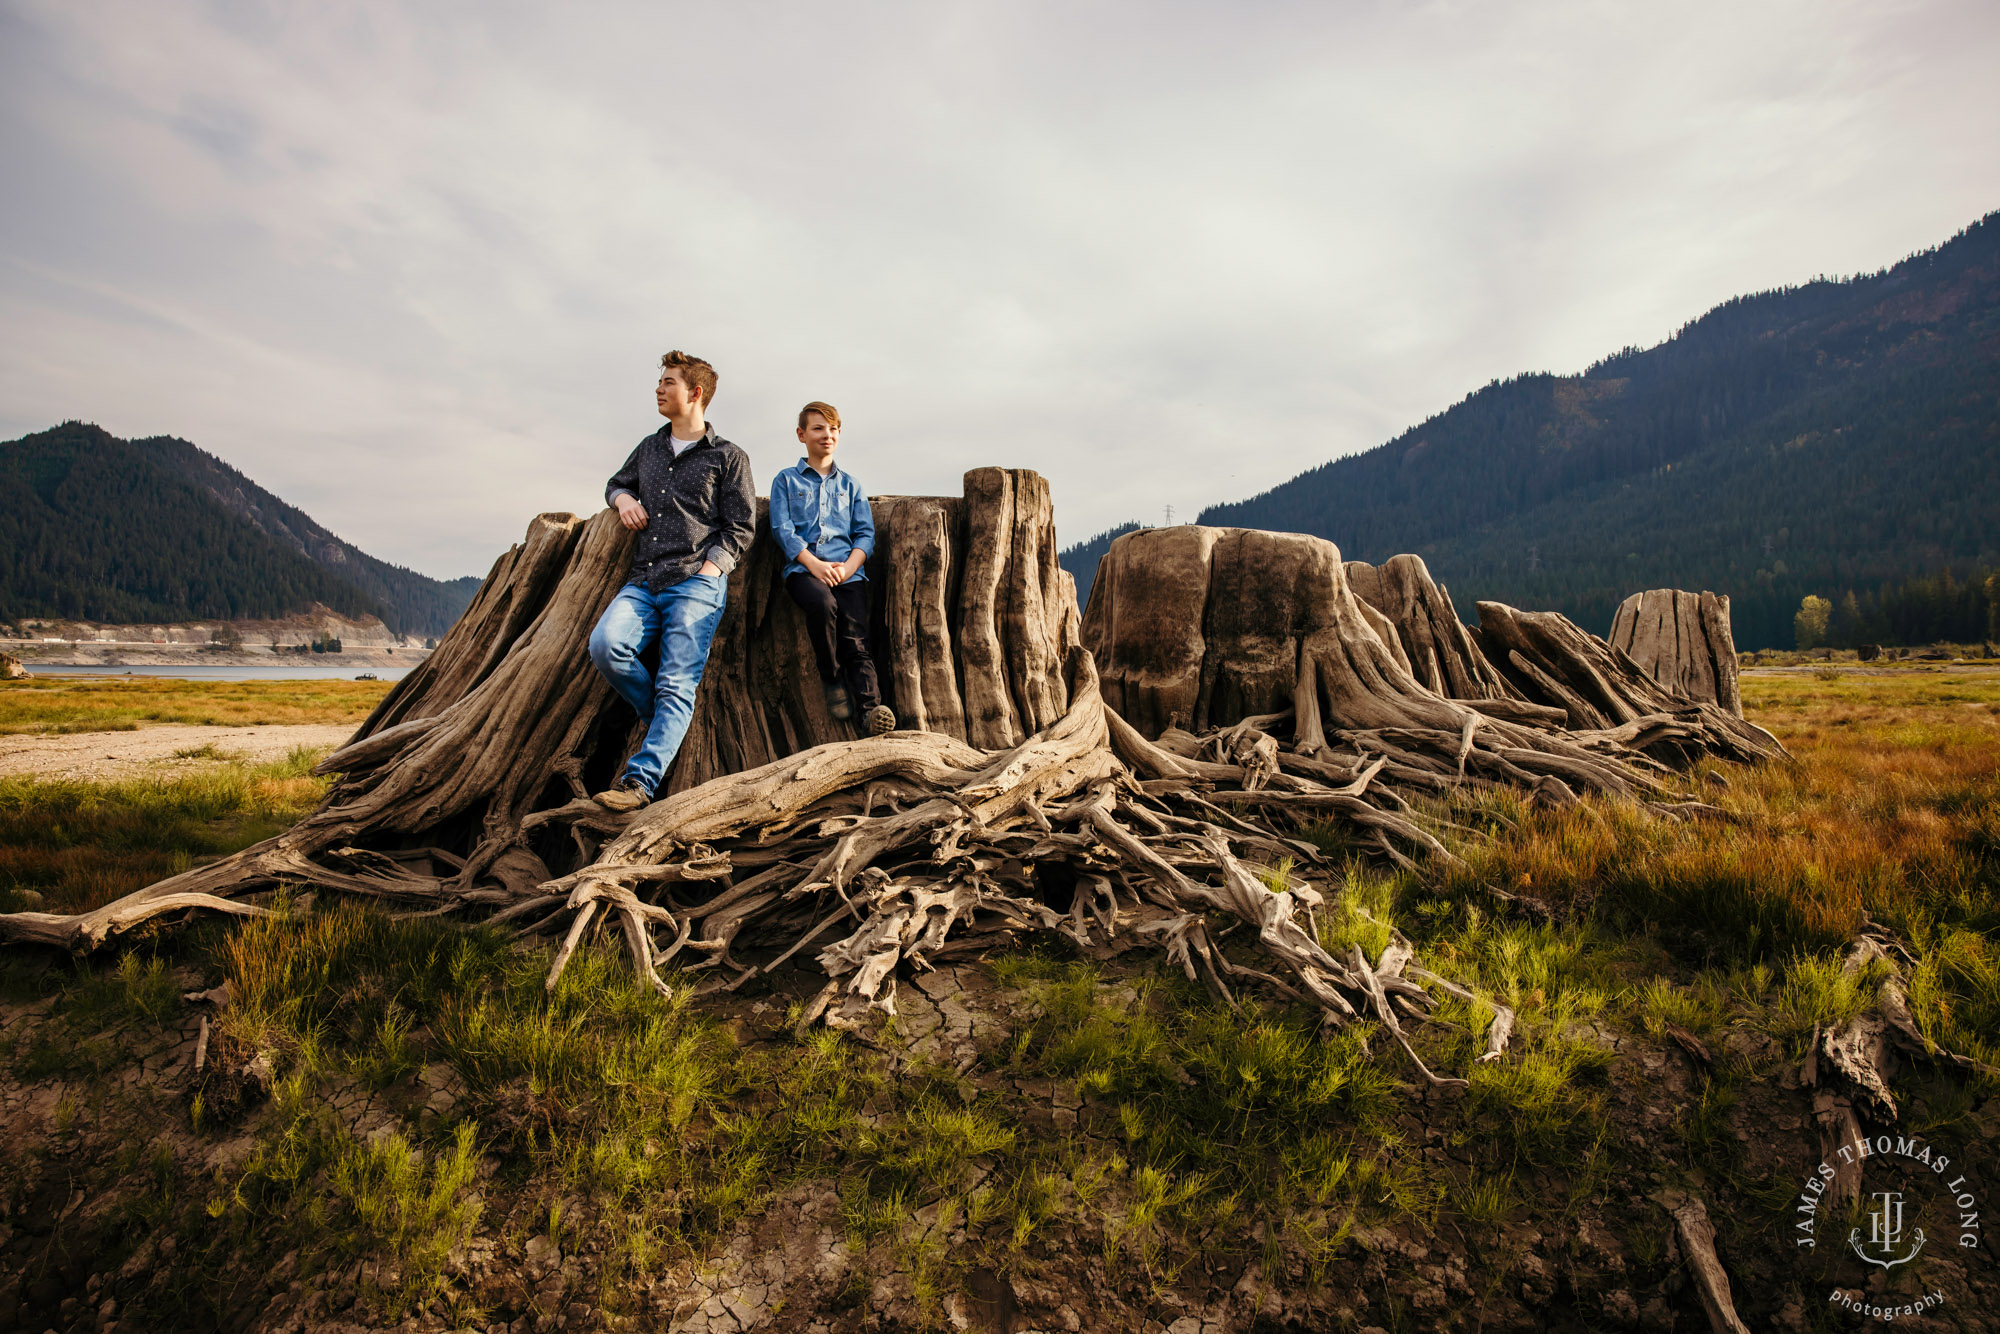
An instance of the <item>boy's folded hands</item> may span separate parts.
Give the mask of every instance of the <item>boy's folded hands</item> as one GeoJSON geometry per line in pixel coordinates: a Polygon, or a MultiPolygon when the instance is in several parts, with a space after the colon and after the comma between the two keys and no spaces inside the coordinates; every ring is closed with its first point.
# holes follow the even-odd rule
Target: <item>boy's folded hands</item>
{"type": "Polygon", "coordinates": [[[853,575],[853,570],[844,562],[838,564],[825,561],[809,551],[801,551],[799,558],[800,565],[812,576],[830,587],[838,587],[853,575]]]}

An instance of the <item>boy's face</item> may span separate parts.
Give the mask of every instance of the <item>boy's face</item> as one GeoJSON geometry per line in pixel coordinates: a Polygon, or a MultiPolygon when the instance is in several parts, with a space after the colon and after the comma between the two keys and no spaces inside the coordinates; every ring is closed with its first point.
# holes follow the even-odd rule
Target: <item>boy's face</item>
{"type": "Polygon", "coordinates": [[[805,426],[797,430],[798,439],[806,448],[810,457],[824,457],[832,454],[839,442],[841,432],[840,428],[829,423],[823,415],[815,412],[808,415],[805,426]]]}
{"type": "Polygon", "coordinates": [[[684,373],[679,367],[669,367],[662,370],[656,389],[656,400],[660,415],[670,418],[677,415],[682,415],[699,402],[700,394],[683,377],[684,373]]]}

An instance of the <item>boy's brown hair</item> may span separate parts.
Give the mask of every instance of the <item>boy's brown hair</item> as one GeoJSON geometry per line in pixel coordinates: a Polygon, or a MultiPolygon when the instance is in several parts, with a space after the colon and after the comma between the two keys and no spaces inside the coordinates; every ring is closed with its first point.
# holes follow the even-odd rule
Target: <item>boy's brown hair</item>
{"type": "Polygon", "coordinates": [[[806,429],[808,416],[816,413],[822,416],[830,426],[837,430],[841,428],[840,414],[832,405],[819,401],[813,401],[805,405],[798,414],[797,426],[800,431],[806,429]]]}
{"type": "Polygon", "coordinates": [[[660,364],[663,371],[670,368],[681,371],[684,381],[699,392],[702,405],[706,409],[712,402],[718,379],[715,369],[706,361],[678,350],[673,350],[662,356],[660,364]]]}

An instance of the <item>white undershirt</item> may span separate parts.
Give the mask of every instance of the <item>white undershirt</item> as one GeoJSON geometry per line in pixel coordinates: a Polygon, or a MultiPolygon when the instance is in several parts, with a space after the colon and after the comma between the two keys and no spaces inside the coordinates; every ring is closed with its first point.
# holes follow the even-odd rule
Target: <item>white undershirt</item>
{"type": "Polygon", "coordinates": [[[683,440],[672,435],[670,430],[669,441],[673,456],[677,458],[688,449],[699,443],[701,438],[693,440],[683,440]]]}

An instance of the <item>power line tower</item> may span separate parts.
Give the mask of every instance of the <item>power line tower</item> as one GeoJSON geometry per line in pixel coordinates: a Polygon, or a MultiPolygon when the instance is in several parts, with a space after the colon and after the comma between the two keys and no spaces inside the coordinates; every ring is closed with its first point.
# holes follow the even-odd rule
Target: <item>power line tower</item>
{"type": "Polygon", "coordinates": [[[1173,506],[1170,503],[1164,506],[1164,513],[1165,521],[1163,526],[1173,526],[1174,520],[1173,506]]]}

